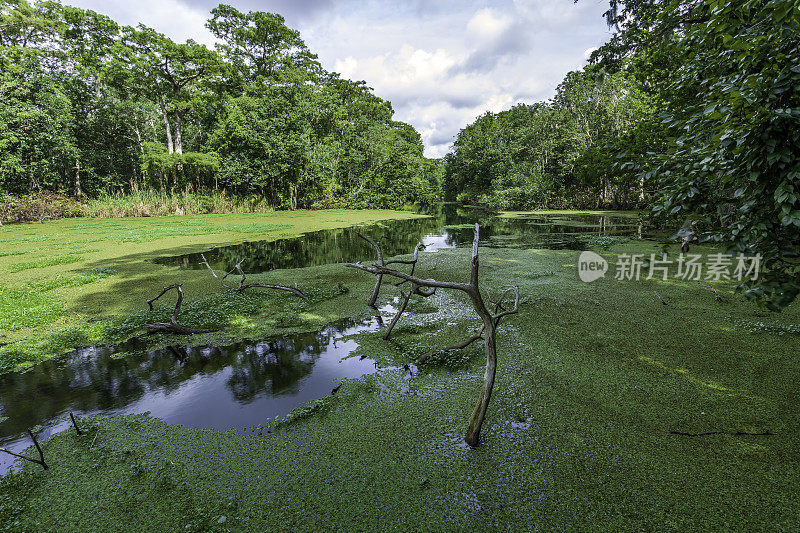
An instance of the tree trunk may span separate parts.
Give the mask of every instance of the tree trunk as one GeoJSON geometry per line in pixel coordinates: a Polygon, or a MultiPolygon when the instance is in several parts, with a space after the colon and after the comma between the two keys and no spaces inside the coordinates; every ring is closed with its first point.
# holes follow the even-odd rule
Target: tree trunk
{"type": "MultiPolygon", "coordinates": [[[[495,334],[501,318],[519,312],[519,286],[508,286],[498,300],[490,303],[496,307],[496,311],[493,315],[486,306],[479,289],[479,224],[475,225],[469,283],[445,282],[432,279],[424,279],[381,265],[366,266],[360,263],[350,263],[345,265],[377,275],[386,274],[412,283],[414,293],[418,287],[450,289],[463,291],[470,297],[476,312],[482,318],[487,363],[481,392],[471,417],[465,438],[465,442],[472,447],[478,446],[480,433],[490,401],[496,375],[497,359],[495,334]],[[514,293],[514,309],[506,309],[502,304],[509,293],[514,293]]],[[[461,344],[463,348],[479,337],[480,333],[461,344]]],[[[422,296],[434,295],[432,291],[422,296]]],[[[382,260],[380,249],[376,246],[382,260]]]]}
{"type": "Polygon", "coordinates": [[[465,442],[471,447],[476,447],[479,443],[480,432],[488,409],[496,375],[497,359],[494,320],[490,317],[483,317],[485,326],[485,348],[487,360],[483,384],[479,397],[474,410],[470,418],[465,438],[465,442]]]}
{"type": "Polygon", "coordinates": [[[75,197],[80,197],[84,195],[81,188],[80,171],[80,161],[76,159],[75,170],[74,193],[75,197]]]}
{"type": "Polygon", "coordinates": [[[641,204],[644,204],[645,198],[645,184],[644,175],[640,176],[640,181],[639,200],[641,204]]]}
{"type": "Polygon", "coordinates": [[[470,419],[464,441],[471,447],[476,447],[479,442],[481,428],[489,405],[495,379],[497,360],[495,333],[497,324],[495,319],[487,309],[480,292],[478,278],[479,263],[478,250],[478,231],[476,223],[475,238],[473,244],[473,251],[471,263],[470,287],[467,293],[471,299],[476,312],[484,322],[485,348],[487,361],[482,388],[477,402],[470,419]]]}
{"type": "Polygon", "coordinates": [[[159,94],[158,101],[159,107],[163,118],[166,134],[168,153],[174,153],[174,148],[172,134],[172,130],[170,124],[169,116],[165,105],[161,96],[159,94]]]}
{"type": "Polygon", "coordinates": [[[175,118],[174,141],[174,147],[175,153],[179,154],[183,154],[182,145],[182,129],[183,115],[185,114],[185,110],[179,109],[175,111],[175,118]]]}

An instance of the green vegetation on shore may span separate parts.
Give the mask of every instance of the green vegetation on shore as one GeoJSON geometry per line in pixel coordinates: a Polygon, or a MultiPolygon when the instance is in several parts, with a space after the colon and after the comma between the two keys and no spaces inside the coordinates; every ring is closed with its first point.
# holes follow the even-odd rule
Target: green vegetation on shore
{"type": "MultiPolygon", "coordinates": [[[[296,418],[259,437],[172,426],[142,416],[79,421],[89,432],[80,438],[70,430],[43,444],[51,466],[47,472],[32,464],[0,481],[0,512],[8,530],[274,531],[351,530],[668,530],[791,530],[797,522],[798,445],[795,384],[800,380],[796,336],[790,333],[800,320],[796,308],[769,315],[733,292],[729,282],[713,283],[722,300],[694,281],[615,281],[612,276],[587,285],[576,276],[577,251],[489,248],[481,250],[482,285],[494,291],[510,282],[519,283],[523,297],[518,315],[509,318],[498,333],[500,370],[481,445],[475,451],[462,448],[462,434],[480,383],[484,363],[480,345],[469,348],[459,369],[428,367],[408,381],[399,369],[347,382],[311,416],[296,418]],[[714,433],[695,437],[671,433],[714,433]]],[[[387,365],[411,362],[417,350],[446,345],[463,339],[476,325],[465,299],[444,292],[412,307],[390,343],[369,332],[355,336],[360,351],[387,365]]],[[[330,286],[344,279],[350,291],[309,305],[307,314],[321,317],[334,307],[361,313],[374,280],[337,264],[293,270],[291,278],[330,286]]],[[[423,253],[417,272],[448,280],[464,280],[469,249],[423,253]]],[[[619,253],[657,253],[661,246],[649,241],[629,241],[596,251],[610,260],[619,253]]],[[[395,297],[387,286],[382,300],[395,297]]],[[[102,283],[121,283],[111,275],[102,283]]]]}
{"type": "Polygon", "coordinates": [[[392,218],[411,218],[418,215],[393,211],[354,211],[322,210],[267,213],[121,219],[71,219],[39,224],[17,224],[0,228],[0,243],[11,254],[0,256],[0,271],[4,272],[0,293],[0,371],[10,371],[94,342],[114,342],[142,332],[143,324],[168,318],[172,303],[163,303],[150,313],[145,302],[171,283],[182,283],[186,298],[181,315],[190,326],[222,328],[224,332],[194,338],[194,342],[267,335],[276,332],[277,316],[294,317],[299,329],[312,329],[352,313],[359,299],[356,295],[345,296],[349,304],[327,302],[340,282],[349,283],[350,273],[327,267],[337,280],[321,280],[314,274],[297,277],[295,271],[279,271],[249,276],[247,280],[289,284],[298,283],[318,305],[311,314],[297,298],[272,291],[254,290],[240,296],[227,293],[205,270],[182,270],[153,263],[153,259],[221,245],[288,237],[314,230],[345,227],[392,218]]]}
{"type": "Polygon", "coordinates": [[[191,39],[181,44],[145,25],[123,26],[103,14],[55,2],[14,0],[0,4],[0,222],[17,220],[26,210],[5,211],[3,192],[15,195],[64,191],[79,200],[88,195],[89,213],[103,216],[121,211],[128,215],[220,212],[308,208],[395,208],[438,201],[441,173],[437,161],[424,158],[421,136],[411,125],[395,120],[391,103],[374,94],[364,81],[349,80],[324,69],[297,31],[288,27],[279,13],[243,12],[222,3],[211,11],[206,26],[217,42],[213,50],[191,39]]]}
{"type": "Polygon", "coordinates": [[[612,35],[608,41],[593,52],[586,68],[565,75],[553,98],[545,102],[523,103],[498,113],[486,112],[460,131],[451,152],[444,157],[443,188],[446,199],[479,203],[501,209],[650,207],[655,218],[688,240],[723,243],[733,253],[760,254],[768,268],[759,280],[742,285],[747,296],[779,311],[800,295],[800,156],[797,132],[800,128],[800,90],[800,45],[800,8],[796,0],[756,0],[745,2],[709,0],[611,0],[604,15],[612,35]]]}

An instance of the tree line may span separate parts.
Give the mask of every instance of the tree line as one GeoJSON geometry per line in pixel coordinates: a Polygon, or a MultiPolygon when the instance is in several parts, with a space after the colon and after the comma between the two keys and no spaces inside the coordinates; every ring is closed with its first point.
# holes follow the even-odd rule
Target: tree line
{"type": "Polygon", "coordinates": [[[655,118],[657,108],[653,98],[644,91],[628,71],[609,72],[589,67],[583,70],[568,73],[550,101],[531,104],[520,104],[499,113],[488,112],[459,132],[452,151],[445,156],[444,191],[448,199],[504,209],[583,207],[631,208],[645,206],[649,197],[648,185],[633,173],[611,168],[620,151],[643,152],[662,142],[655,118]]]}
{"type": "Polygon", "coordinates": [[[206,26],[218,41],[214,50],[191,40],[179,44],[145,25],[121,26],[103,14],[50,1],[2,0],[0,4],[0,191],[17,194],[41,191],[61,191],[78,196],[137,192],[142,189],[169,192],[215,190],[243,196],[260,196],[275,208],[354,207],[398,207],[437,201],[442,177],[437,161],[424,158],[421,138],[412,126],[394,120],[391,104],[375,95],[363,81],[350,81],[324,69],[296,31],[288,27],[280,15],[257,11],[244,13],[223,4],[212,10],[206,26]]]}

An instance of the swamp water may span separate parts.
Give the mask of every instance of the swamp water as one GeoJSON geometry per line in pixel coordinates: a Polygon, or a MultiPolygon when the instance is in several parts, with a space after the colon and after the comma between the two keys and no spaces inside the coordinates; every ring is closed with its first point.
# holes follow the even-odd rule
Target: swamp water
{"type": "MultiPolygon", "coordinates": [[[[340,380],[358,377],[378,371],[373,359],[348,358],[358,345],[349,336],[381,327],[377,316],[364,319],[342,321],[317,332],[287,335],[221,347],[214,346],[147,350],[135,339],[121,345],[87,347],[40,364],[23,373],[0,375],[0,445],[18,453],[32,444],[25,430],[41,426],[39,440],[70,427],[68,413],[82,416],[134,414],[147,412],[168,422],[192,427],[242,430],[285,415],[306,402],[328,395],[340,380]]],[[[473,223],[481,222],[481,246],[565,249],[580,250],[609,239],[642,236],[636,218],[581,215],[545,215],[498,218],[481,211],[451,209],[430,218],[386,222],[361,228],[362,233],[380,241],[386,257],[410,253],[419,240],[425,244],[427,253],[472,244],[473,223]]],[[[351,228],[312,232],[296,238],[267,242],[250,242],[181,256],[160,258],[157,262],[186,269],[206,268],[198,263],[202,252],[215,269],[228,270],[242,258],[246,273],[371,259],[375,251],[351,228]]],[[[0,454],[0,475],[9,471],[17,460],[8,454],[0,454]]],[[[381,311],[391,314],[394,310],[388,306],[381,311]]]]}

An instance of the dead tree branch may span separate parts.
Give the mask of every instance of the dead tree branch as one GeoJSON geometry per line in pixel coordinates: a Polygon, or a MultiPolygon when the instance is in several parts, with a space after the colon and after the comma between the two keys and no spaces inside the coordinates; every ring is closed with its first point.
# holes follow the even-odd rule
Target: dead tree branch
{"type": "Polygon", "coordinates": [[[720,302],[724,301],[722,297],[715,288],[711,286],[698,281],[699,284],[706,289],[710,291],[715,295],[715,299],[719,302],[720,302]]]}
{"type": "Polygon", "coordinates": [[[435,289],[426,292],[422,287],[413,283],[411,290],[407,292],[400,291],[402,301],[401,305],[393,317],[383,337],[384,340],[389,340],[393,329],[405,311],[411,296],[416,295],[426,298],[435,295],[435,289]]]}
{"type": "Polygon", "coordinates": [[[401,291],[401,302],[400,306],[390,322],[383,336],[383,340],[389,340],[393,329],[396,324],[399,320],[401,316],[404,312],[410,299],[411,295],[411,291],[408,291],[408,293],[401,291]]]}
{"type": "Polygon", "coordinates": [[[246,276],[241,267],[242,259],[237,263],[232,270],[227,273],[221,278],[216,274],[202,253],[201,255],[203,261],[199,263],[205,265],[208,269],[213,277],[224,287],[235,292],[241,292],[250,288],[264,288],[284,291],[289,292],[303,299],[309,299],[310,297],[298,288],[296,282],[294,287],[292,287],[276,284],[271,284],[256,282],[245,284],[246,276]],[[236,270],[241,276],[237,287],[228,284],[223,281],[236,270]]]}
{"type": "MultiPolygon", "coordinates": [[[[386,265],[395,264],[411,264],[412,266],[410,273],[413,277],[419,256],[419,251],[425,248],[425,245],[420,241],[416,246],[411,260],[393,260],[385,263],[386,265]]],[[[397,282],[396,286],[400,286],[408,281],[402,281],[398,283],[397,282]]]]}
{"type": "MultiPolygon", "coordinates": [[[[400,307],[393,317],[383,336],[383,340],[389,340],[393,329],[406,309],[412,294],[427,297],[431,296],[435,293],[435,289],[428,291],[424,291],[419,285],[413,285],[411,290],[407,293],[401,291],[401,302],[400,307]]],[[[419,257],[419,251],[426,246],[421,242],[416,245],[412,259],[408,260],[398,259],[385,262],[382,251],[379,244],[375,241],[357,231],[358,236],[371,244],[375,250],[378,260],[378,266],[384,266],[394,264],[399,264],[412,265],[411,272],[413,276],[419,257]]],[[[382,282],[383,274],[376,274],[376,284],[367,306],[377,310],[376,302],[380,291],[382,282]]],[[[395,285],[400,286],[408,281],[401,281],[395,285]]]]}
{"type": "Polygon", "coordinates": [[[70,418],[75,429],[77,435],[80,436],[84,433],[80,430],[80,429],[72,412],[70,412],[70,418]]]}
{"type": "MultiPolygon", "coordinates": [[[[393,329],[405,311],[410,299],[413,294],[426,298],[435,295],[435,289],[426,292],[422,287],[416,284],[412,284],[411,290],[407,293],[401,292],[402,304],[392,319],[383,337],[384,340],[389,340],[393,329]]],[[[411,265],[411,270],[410,274],[413,275],[419,258],[419,251],[425,247],[423,243],[419,242],[416,246],[414,251],[413,258],[409,260],[403,260],[399,259],[386,262],[385,265],[396,264],[400,264],[411,265]]],[[[401,281],[394,286],[401,286],[409,281],[401,281]]]]}
{"type": "MultiPolygon", "coordinates": [[[[380,290],[382,282],[383,274],[376,274],[376,283],[371,296],[367,304],[370,308],[377,309],[376,303],[380,290]]],[[[376,252],[377,256],[378,265],[383,266],[385,265],[382,252],[380,246],[373,240],[357,231],[358,236],[372,245],[376,252]]]]}
{"type": "Polygon", "coordinates": [[[178,324],[177,319],[179,313],[183,298],[182,284],[174,284],[164,288],[156,297],[147,300],[150,310],[153,310],[153,303],[170,290],[175,289],[177,294],[176,303],[169,323],[161,323],[147,324],[146,327],[150,333],[162,332],[183,335],[206,333],[212,331],[208,329],[201,329],[189,328],[178,324]]]}
{"type": "Polygon", "coordinates": [[[495,305],[495,313],[490,312],[485,303],[479,287],[479,258],[478,254],[479,232],[479,225],[475,223],[469,283],[448,282],[431,279],[423,279],[397,270],[384,265],[365,266],[359,262],[345,265],[376,275],[389,275],[422,287],[459,290],[465,292],[469,297],[476,312],[483,322],[485,337],[485,348],[487,360],[482,389],[468,425],[465,440],[471,447],[478,446],[480,431],[487,411],[496,375],[497,356],[496,343],[496,331],[500,321],[504,317],[518,312],[519,304],[519,290],[517,286],[508,287],[495,305]],[[505,297],[511,293],[515,295],[513,308],[506,309],[504,305],[505,297]]]}
{"type": "Polygon", "coordinates": [[[460,343],[448,347],[432,350],[423,355],[417,360],[416,365],[420,366],[424,364],[435,354],[441,352],[446,352],[464,349],[474,342],[480,339],[483,339],[483,333],[486,326],[482,326],[477,333],[466,339],[460,343]]]}
{"type": "Polygon", "coordinates": [[[40,459],[31,458],[23,455],[16,453],[4,448],[0,448],[0,451],[7,453],[11,455],[40,465],[45,471],[49,468],[44,459],[43,452],[35,436],[30,429],[28,433],[32,440],[39,454],[40,459]]]}

